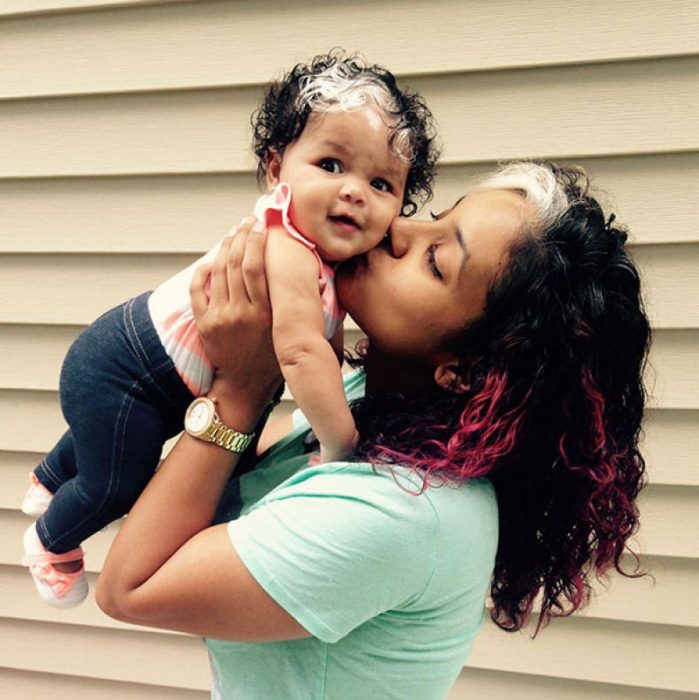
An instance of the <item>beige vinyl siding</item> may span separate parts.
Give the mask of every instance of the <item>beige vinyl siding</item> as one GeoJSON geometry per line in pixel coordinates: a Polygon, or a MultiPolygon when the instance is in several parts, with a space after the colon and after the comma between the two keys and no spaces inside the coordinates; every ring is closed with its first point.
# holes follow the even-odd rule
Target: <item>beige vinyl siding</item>
{"type": "MultiPolygon", "coordinates": [[[[653,396],[646,422],[646,450],[650,482],[640,501],[642,563],[657,581],[616,579],[581,616],[556,621],[533,642],[526,633],[509,635],[486,623],[450,700],[472,698],[681,700],[699,692],[699,537],[699,357],[699,129],[697,125],[699,6],[692,0],[598,0],[585,3],[556,0],[427,0],[339,3],[269,0],[165,2],[27,0],[0,2],[0,300],[0,642],[0,698],[126,698],[204,700],[209,684],[205,650],[199,640],[179,634],[135,628],[107,619],[92,600],[72,611],[57,611],[39,604],[25,570],[19,566],[21,535],[29,521],[19,510],[28,472],[65,428],[58,404],[57,379],[63,353],[80,330],[104,309],[164,279],[208,248],[248,210],[257,192],[249,149],[249,116],[259,98],[261,85],[284,67],[336,45],[363,51],[370,59],[385,63],[426,96],[438,117],[445,149],[433,210],[451,205],[470,178],[506,158],[545,157],[583,164],[594,175],[632,234],[632,250],[641,267],[655,333],[649,378],[653,396]]],[[[117,524],[87,541],[87,565],[92,588],[117,524]]],[[[348,345],[357,341],[360,332],[348,322],[348,345]]],[[[289,396],[280,409],[288,413],[293,405],[289,396]]]]}

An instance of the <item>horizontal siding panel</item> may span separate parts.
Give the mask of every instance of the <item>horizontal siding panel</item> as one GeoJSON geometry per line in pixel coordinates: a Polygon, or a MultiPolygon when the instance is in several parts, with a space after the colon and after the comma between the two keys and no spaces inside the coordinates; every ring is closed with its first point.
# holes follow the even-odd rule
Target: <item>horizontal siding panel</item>
{"type": "Polygon", "coordinates": [[[677,557],[699,558],[699,540],[697,536],[699,529],[699,488],[651,485],[639,495],[640,530],[635,539],[638,543],[634,549],[654,555],[677,557]],[[678,523],[682,523],[682,527],[678,528],[678,523]]]}
{"type": "Polygon", "coordinates": [[[88,324],[106,310],[143,291],[154,287],[192,262],[196,256],[169,255],[135,256],[125,255],[101,256],[89,255],[23,256],[0,256],[0,298],[7,300],[0,312],[0,323],[49,323],[88,324]]]}
{"type": "Polygon", "coordinates": [[[5,668],[0,670],[0,696],[7,700],[31,699],[49,697],[53,700],[79,700],[89,698],[89,700],[145,700],[210,700],[210,692],[206,691],[187,690],[112,681],[104,681],[73,676],[42,673],[36,673],[5,668]]]}
{"type": "MultiPolygon", "coordinates": [[[[696,53],[699,13],[692,0],[666,0],[661,7],[652,0],[636,0],[633,13],[622,0],[601,0],[585,5],[547,0],[529,4],[523,17],[522,6],[514,0],[456,2],[452,0],[412,0],[408,12],[401,0],[386,0],[378,5],[367,0],[356,0],[351,5],[302,0],[287,4],[276,0],[195,3],[179,6],[138,8],[107,12],[7,20],[1,24],[5,56],[0,73],[0,97],[149,90],[266,82],[283,67],[338,45],[364,52],[370,60],[385,64],[397,73],[419,74],[440,72],[486,70],[513,66],[606,61],[696,53]],[[274,52],[259,51],[260,27],[275,27],[274,52]],[[439,46],[439,51],[415,51],[415,46],[439,46]],[[385,41],[388,27],[401,41],[385,41]]],[[[57,7],[76,4],[56,2],[57,7]]]]}
{"type": "MultiPolygon", "coordinates": [[[[533,641],[526,632],[515,634],[503,633],[491,623],[486,623],[476,640],[468,667],[486,670],[513,672],[602,683],[609,683],[671,691],[694,692],[699,685],[699,671],[695,660],[699,657],[699,637],[694,628],[681,628],[668,625],[651,625],[587,619],[581,617],[556,620],[533,641]]],[[[534,631],[530,625],[529,635],[534,631]]]]}
{"type": "MultiPolygon", "coordinates": [[[[109,308],[144,290],[152,288],[193,261],[194,255],[80,255],[8,254],[0,256],[0,298],[7,301],[0,308],[0,324],[87,324],[109,308]]],[[[656,328],[699,328],[699,244],[636,246],[632,252],[640,267],[650,320],[656,328]]]]}
{"type": "Polygon", "coordinates": [[[689,700],[697,695],[687,693],[609,684],[583,682],[522,673],[495,672],[467,667],[462,672],[447,700],[472,700],[477,697],[486,700],[587,700],[591,698],[595,700],[689,700]]]}
{"type": "Polygon", "coordinates": [[[0,325],[0,346],[3,350],[0,366],[0,388],[25,389],[52,391],[58,391],[59,373],[63,359],[71,343],[83,329],[83,326],[60,326],[0,325]]]}
{"type": "Polygon", "coordinates": [[[209,671],[206,651],[201,639],[184,635],[162,634],[26,621],[5,618],[0,621],[0,667],[91,678],[205,691],[210,688],[209,671]]]}
{"type": "MultiPolygon", "coordinates": [[[[655,61],[547,68],[416,78],[412,86],[422,91],[437,117],[445,145],[444,163],[463,163],[527,157],[580,157],[698,150],[699,139],[693,106],[685,97],[699,88],[699,58],[690,57],[655,61]]],[[[250,135],[249,118],[261,95],[258,87],[148,94],[42,99],[0,103],[0,178],[23,177],[247,171],[254,165],[249,148],[250,135]]]]}
{"type": "MultiPolygon", "coordinates": [[[[699,489],[650,486],[640,497],[641,527],[640,533],[632,543],[633,549],[649,556],[658,557],[699,558],[699,543],[695,535],[699,528],[699,489]],[[678,521],[684,524],[681,529],[677,528],[678,521]]],[[[13,510],[0,510],[0,564],[18,564],[20,554],[18,548],[22,535],[31,521],[13,505],[13,510]]],[[[104,531],[95,534],[87,543],[86,550],[88,555],[87,566],[89,571],[99,571],[110,541],[116,531],[117,525],[113,523],[104,531]]]]}
{"type": "Polygon", "coordinates": [[[684,409],[699,409],[699,331],[669,330],[659,330],[654,333],[649,360],[649,367],[645,377],[650,394],[650,405],[661,408],[684,409]]]}
{"type": "Polygon", "coordinates": [[[692,244],[674,244],[676,245],[635,246],[631,253],[640,270],[643,294],[649,319],[655,328],[681,328],[694,327],[699,318],[699,246],[692,244]]]}
{"type": "MultiPolygon", "coordinates": [[[[643,556],[641,563],[642,569],[653,575],[639,579],[630,579],[616,574],[612,576],[607,590],[600,584],[595,584],[595,594],[589,606],[578,614],[588,617],[621,621],[699,627],[699,559],[643,556]]],[[[630,557],[625,562],[625,571],[634,571],[634,563],[630,557]]],[[[647,517],[645,511],[641,517],[647,517]]]]}
{"type": "Polygon", "coordinates": [[[651,479],[655,484],[699,486],[699,470],[697,470],[696,457],[699,452],[699,413],[691,411],[655,410],[651,409],[646,412],[644,420],[644,435],[642,443],[642,450],[651,479]]]}
{"type": "MultiPolygon", "coordinates": [[[[250,210],[259,193],[254,176],[250,173],[201,175],[0,180],[0,210],[4,211],[0,229],[0,252],[43,252],[198,253],[207,248],[250,210]]],[[[588,169],[597,185],[610,194],[606,198],[619,217],[630,229],[632,241],[639,244],[699,241],[699,211],[695,205],[695,194],[699,189],[699,153],[575,160],[588,169]]],[[[439,211],[448,207],[461,196],[477,175],[489,172],[495,165],[491,163],[471,166],[451,165],[440,170],[433,201],[420,216],[426,218],[428,209],[439,211]]]]}
{"type": "Polygon", "coordinates": [[[0,103],[0,177],[29,177],[55,175],[79,175],[132,174],[249,170],[253,165],[250,146],[249,116],[258,101],[259,90],[252,88],[236,90],[205,90],[180,93],[39,100],[0,103]]]}
{"type": "Polygon", "coordinates": [[[19,508],[28,485],[28,473],[36,467],[44,453],[22,452],[14,452],[0,451],[0,509],[6,509],[19,508]]]}
{"type": "Polygon", "coordinates": [[[16,16],[73,11],[81,11],[121,7],[126,7],[131,5],[160,4],[179,2],[184,0],[146,0],[0,0],[0,16],[8,18],[16,16]]]}
{"type": "Polygon", "coordinates": [[[547,157],[560,158],[696,150],[699,140],[694,105],[685,97],[699,89],[699,61],[693,57],[661,61],[520,70],[491,74],[440,76],[416,84],[422,91],[438,120],[445,145],[443,161],[448,163],[547,157]]]}
{"type": "Polygon", "coordinates": [[[0,228],[0,252],[161,253],[200,253],[209,248],[246,214],[250,213],[259,194],[254,174],[250,173],[234,175],[209,175],[105,178],[79,178],[0,181],[0,209],[4,212],[0,228]]]}
{"type": "MultiPolygon", "coordinates": [[[[20,389],[50,391],[57,391],[60,367],[70,344],[84,326],[59,325],[34,326],[28,325],[0,325],[0,347],[4,348],[0,367],[0,389],[20,389]]],[[[664,408],[681,409],[699,409],[699,364],[697,358],[699,351],[699,330],[660,330],[655,333],[651,353],[647,381],[651,396],[651,405],[664,408]]],[[[346,345],[352,349],[363,335],[359,331],[349,330],[346,336],[346,345]]]]}

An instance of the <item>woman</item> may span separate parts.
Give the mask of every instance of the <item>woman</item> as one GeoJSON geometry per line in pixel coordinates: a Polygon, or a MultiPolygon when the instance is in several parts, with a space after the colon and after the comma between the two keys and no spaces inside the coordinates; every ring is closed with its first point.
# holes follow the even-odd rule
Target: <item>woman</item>
{"type": "MultiPolygon", "coordinates": [[[[227,525],[209,526],[221,495],[236,466],[237,456],[188,435],[183,436],[134,508],[111,549],[96,594],[104,611],[122,620],[207,636],[214,674],[214,692],[221,697],[432,698],[445,696],[466,658],[480,623],[486,592],[492,595],[494,621],[505,630],[519,629],[531,614],[534,598],[541,593],[540,625],[553,616],[570,614],[586,602],[590,577],[620,566],[625,543],[637,525],[636,499],[645,471],[638,444],[644,397],[641,378],[650,332],[641,304],[638,273],[624,251],[625,233],[604,216],[581,171],[527,163],[505,167],[430,222],[396,219],[384,244],[339,272],[336,285],[344,305],[369,338],[359,363],[365,370],[346,381],[353,408],[362,439],[355,462],[307,467],[302,418],[287,438],[288,425],[268,427],[259,444],[265,458],[239,481],[244,515],[227,525]]],[[[268,304],[263,269],[264,238],[244,225],[215,262],[210,302],[203,291],[204,270],[191,291],[199,326],[218,371],[212,391],[222,422],[246,433],[253,430],[275,393],[268,304]],[[223,353],[228,333],[249,340],[234,358],[223,353]]]]}

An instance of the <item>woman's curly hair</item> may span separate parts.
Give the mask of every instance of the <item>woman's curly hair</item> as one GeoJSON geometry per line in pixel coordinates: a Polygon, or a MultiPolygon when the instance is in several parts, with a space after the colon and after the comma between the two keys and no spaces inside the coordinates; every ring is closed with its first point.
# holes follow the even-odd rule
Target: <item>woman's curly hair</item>
{"type": "Polygon", "coordinates": [[[534,208],[542,212],[511,250],[508,265],[488,293],[484,315],[449,340],[449,349],[460,358],[459,373],[468,392],[418,400],[397,396],[367,397],[354,406],[362,441],[359,453],[374,462],[404,463],[420,470],[425,485],[458,484],[469,478],[488,476],[496,489],[500,518],[500,536],[491,589],[493,621],[504,630],[519,630],[532,612],[535,600],[540,594],[541,612],[536,632],[552,617],[569,615],[589,601],[592,574],[599,577],[613,567],[625,576],[640,576],[637,556],[635,572],[627,573],[621,566],[628,539],[638,528],[637,495],[644,484],[645,462],[638,448],[645,398],[642,376],[650,343],[650,328],[643,306],[638,272],[625,250],[626,232],[604,213],[590,191],[585,171],[548,164],[520,163],[505,169],[477,189],[488,189],[521,179],[548,179],[554,187],[534,208]]]}
{"type": "Polygon", "coordinates": [[[252,115],[253,139],[253,150],[258,159],[257,174],[259,182],[263,181],[267,171],[267,159],[271,152],[283,155],[285,148],[301,135],[311,113],[338,110],[350,111],[372,104],[380,108],[388,118],[389,130],[389,146],[410,164],[401,213],[409,217],[433,196],[432,186],[439,154],[433,117],[421,96],[398,87],[394,75],[378,65],[371,65],[358,55],[347,55],[339,49],[317,56],[308,64],[298,63],[279,80],[267,86],[262,104],[252,115]]]}

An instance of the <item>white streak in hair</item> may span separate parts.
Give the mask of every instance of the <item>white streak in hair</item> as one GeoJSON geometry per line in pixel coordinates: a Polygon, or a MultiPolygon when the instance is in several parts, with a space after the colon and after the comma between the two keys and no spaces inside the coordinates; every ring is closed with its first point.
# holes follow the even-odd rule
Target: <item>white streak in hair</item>
{"type": "Polygon", "coordinates": [[[374,105],[383,113],[388,127],[393,130],[391,144],[393,153],[409,164],[412,160],[413,154],[411,142],[411,133],[409,127],[396,128],[398,105],[388,89],[378,78],[369,73],[354,75],[343,63],[339,62],[319,74],[307,76],[302,80],[300,91],[296,100],[297,109],[302,109],[307,106],[314,112],[321,113],[342,111],[347,112],[357,111],[374,105]]]}
{"type": "Polygon", "coordinates": [[[567,211],[571,204],[560,183],[550,169],[546,166],[531,162],[515,162],[502,167],[475,186],[473,191],[483,191],[499,189],[516,190],[523,192],[527,201],[536,212],[537,224],[544,230],[567,211]]]}

